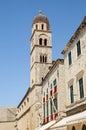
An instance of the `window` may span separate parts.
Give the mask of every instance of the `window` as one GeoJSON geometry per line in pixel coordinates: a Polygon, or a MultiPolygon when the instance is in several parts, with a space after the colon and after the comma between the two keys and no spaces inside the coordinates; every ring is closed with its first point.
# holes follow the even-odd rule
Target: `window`
{"type": "Polygon", "coordinates": [[[43,114],[45,120],[45,104],[43,104],[43,114]]]}
{"type": "Polygon", "coordinates": [[[29,102],[29,98],[27,96],[27,102],[29,102]]]}
{"type": "Polygon", "coordinates": [[[42,31],[44,28],[44,24],[42,24],[41,27],[42,31]]]}
{"type": "Polygon", "coordinates": [[[44,39],[44,44],[46,47],[47,43],[47,39],[44,39]]]}
{"type": "Polygon", "coordinates": [[[54,86],[54,95],[57,91],[57,86],[54,86]]]}
{"type": "Polygon", "coordinates": [[[23,109],[23,104],[22,107],[23,109]]]}
{"type": "Polygon", "coordinates": [[[53,82],[54,87],[56,84],[56,78],[53,82]]]}
{"type": "Polygon", "coordinates": [[[77,46],[77,55],[78,57],[81,53],[81,50],[80,41],[78,41],[77,46]]]}
{"type": "Polygon", "coordinates": [[[83,84],[83,78],[82,78],[80,79],[79,80],[79,87],[80,95],[80,99],[84,97],[84,93],[83,84]]]}
{"type": "Polygon", "coordinates": [[[45,55],[40,55],[40,62],[43,63],[47,63],[47,56],[45,55]]]}
{"type": "Polygon", "coordinates": [[[26,102],[24,102],[24,105],[26,105],[26,102]]]}
{"type": "Polygon", "coordinates": [[[40,56],[40,62],[42,62],[42,56],[40,56]]]}
{"type": "Polygon", "coordinates": [[[40,38],[39,41],[39,45],[42,45],[42,38],[40,38]]]}
{"type": "Polygon", "coordinates": [[[53,108],[54,106],[54,112],[58,111],[57,110],[57,94],[53,100],[54,104],[53,108]]]}
{"type": "Polygon", "coordinates": [[[73,64],[72,63],[71,52],[69,52],[68,55],[69,65],[73,64]]]}
{"type": "Polygon", "coordinates": [[[38,29],[38,25],[36,23],[36,29],[38,29]]]}
{"type": "Polygon", "coordinates": [[[47,87],[46,92],[48,95],[48,89],[47,87]]]}
{"type": "Polygon", "coordinates": [[[47,61],[47,56],[45,56],[45,64],[47,61]]]}
{"type": "Polygon", "coordinates": [[[46,106],[47,112],[47,118],[48,116],[48,102],[46,102],[46,106]]]}
{"type": "Polygon", "coordinates": [[[73,89],[73,85],[71,85],[70,88],[70,102],[73,103],[74,101],[74,96],[73,89]]]}
{"type": "Polygon", "coordinates": [[[50,85],[50,89],[52,89],[52,82],[50,85]]]}
{"type": "Polygon", "coordinates": [[[52,84],[51,82],[50,89],[50,96],[52,96],[52,84]]]}
{"type": "Polygon", "coordinates": [[[50,99],[50,113],[52,116],[53,112],[53,108],[52,103],[52,99],[50,99]]]}
{"type": "Polygon", "coordinates": [[[45,60],[45,59],[43,55],[43,64],[45,60]]]}

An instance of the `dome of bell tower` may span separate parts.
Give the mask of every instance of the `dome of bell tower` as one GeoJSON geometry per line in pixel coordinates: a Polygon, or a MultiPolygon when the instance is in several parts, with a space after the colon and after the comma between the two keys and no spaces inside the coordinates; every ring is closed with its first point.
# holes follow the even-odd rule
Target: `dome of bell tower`
{"type": "Polygon", "coordinates": [[[44,14],[40,11],[38,15],[34,17],[33,24],[32,22],[32,26],[33,28],[34,24],[41,23],[45,23],[47,26],[47,30],[51,29],[50,28],[50,26],[48,18],[44,15],[42,15],[44,14]]]}

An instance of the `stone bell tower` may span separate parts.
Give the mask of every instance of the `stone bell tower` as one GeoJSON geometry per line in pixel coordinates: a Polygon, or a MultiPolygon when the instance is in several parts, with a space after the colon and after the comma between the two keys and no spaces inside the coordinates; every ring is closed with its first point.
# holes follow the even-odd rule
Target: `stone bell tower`
{"type": "Polygon", "coordinates": [[[50,25],[47,17],[42,14],[42,12],[40,12],[36,17],[35,15],[32,25],[32,29],[31,44],[31,51],[30,55],[31,59],[30,77],[30,87],[33,88],[31,87],[36,86],[40,84],[42,80],[45,76],[49,69],[49,66],[53,65],[52,64],[52,35],[50,29],[50,25]]]}

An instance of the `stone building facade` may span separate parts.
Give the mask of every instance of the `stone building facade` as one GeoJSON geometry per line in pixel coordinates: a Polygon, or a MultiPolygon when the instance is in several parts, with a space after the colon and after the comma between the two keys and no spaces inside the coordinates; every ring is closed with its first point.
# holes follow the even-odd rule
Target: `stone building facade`
{"type": "MultiPolygon", "coordinates": [[[[86,17],[84,17],[84,19],[72,37],[65,48],[64,49],[62,53],[64,54],[64,58],[65,74],[65,80],[66,96],[66,108],[67,116],[73,115],[81,112],[86,111],[86,17]]],[[[74,128],[80,130],[84,130],[86,129],[86,125],[84,129],[83,127],[86,123],[86,120],[82,119],[81,124],[79,120],[79,124],[74,124],[74,122],[71,126],[71,129],[67,128],[70,130],[73,129],[74,128]]]]}
{"type": "Polygon", "coordinates": [[[65,77],[65,81],[66,99],[66,108],[65,108],[67,116],[53,126],[52,126],[51,130],[82,130],[86,130],[86,18],[85,16],[82,22],[74,34],[71,38],[66,46],[63,50],[62,53],[64,56],[64,61],[65,77]]]}

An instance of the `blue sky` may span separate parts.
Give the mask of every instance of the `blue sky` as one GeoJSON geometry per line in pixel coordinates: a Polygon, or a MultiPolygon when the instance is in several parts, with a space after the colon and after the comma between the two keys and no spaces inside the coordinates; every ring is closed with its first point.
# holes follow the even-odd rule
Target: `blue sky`
{"type": "Polygon", "coordinates": [[[30,72],[30,39],[32,30],[32,24],[34,17],[34,16],[38,15],[40,9],[41,10],[45,13],[43,14],[47,16],[50,22],[50,23],[52,34],[53,56],[52,54],[53,60],[54,60],[58,58],[62,58],[61,52],[71,37],[82,21],[84,17],[86,14],[86,1],[84,0],[0,0],[0,106],[17,106],[25,94],[29,86],[30,72]]]}

